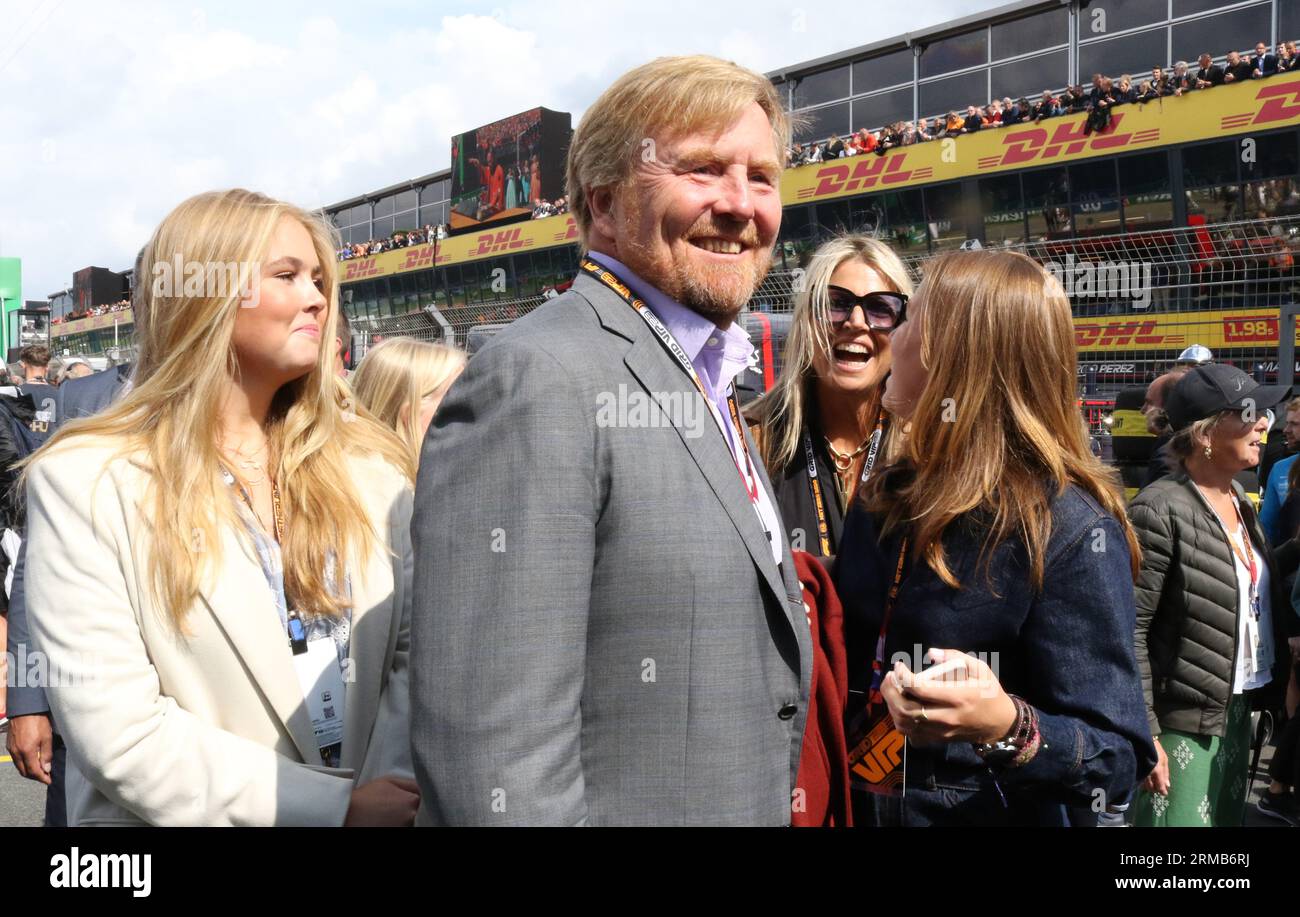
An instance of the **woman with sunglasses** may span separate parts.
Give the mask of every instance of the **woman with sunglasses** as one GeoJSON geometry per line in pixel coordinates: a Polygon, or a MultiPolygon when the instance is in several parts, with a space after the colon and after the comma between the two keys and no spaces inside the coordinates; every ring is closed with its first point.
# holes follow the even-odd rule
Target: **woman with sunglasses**
{"type": "Polygon", "coordinates": [[[1133,644],[1136,545],[1115,477],[1091,454],[1076,400],[1076,350],[1069,302],[1059,283],[1031,258],[1012,252],[952,252],[930,261],[904,323],[892,334],[893,366],[884,397],[887,408],[910,426],[901,460],[875,473],[848,515],[834,580],[843,605],[849,688],[847,743],[856,824],[951,825],[1066,825],[1122,801],[1154,763],[1133,644]]]}
{"type": "Polygon", "coordinates": [[[890,367],[889,333],[904,317],[911,282],[905,267],[890,247],[865,235],[849,235],[827,242],[814,253],[804,278],[806,293],[797,294],[781,374],[773,389],[752,405],[748,415],[756,425],[753,432],[768,469],[792,547],[820,556],[834,556],[841,532],[844,512],[852,495],[890,448],[888,419],[881,407],[883,384],[890,367]]]}
{"type": "MultiPolygon", "coordinates": [[[[1233,476],[1259,464],[1262,438],[1270,426],[1269,410],[1285,397],[1285,387],[1260,385],[1236,367],[1211,363],[1193,369],[1180,379],[1166,399],[1165,412],[1174,433],[1166,449],[1172,473],[1140,491],[1128,511],[1142,546],[1142,566],[1137,588],[1136,644],[1150,729],[1156,738],[1158,762],[1144,782],[1135,815],[1140,826],[1241,826],[1247,793],[1251,706],[1278,710],[1293,654],[1300,646],[1281,572],[1252,506],[1233,476]]],[[[1260,811],[1295,825],[1298,806],[1290,793],[1263,796],[1260,811]]]]}

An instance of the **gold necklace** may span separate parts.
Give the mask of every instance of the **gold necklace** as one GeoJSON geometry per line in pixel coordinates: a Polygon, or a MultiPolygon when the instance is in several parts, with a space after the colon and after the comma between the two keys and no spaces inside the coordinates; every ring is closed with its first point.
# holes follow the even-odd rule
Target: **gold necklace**
{"type": "Polygon", "coordinates": [[[836,468],[837,478],[841,486],[841,491],[847,493],[852,481],[852,472],[855,461],[868,447],[873,437],[869,436],[853,453],[841,453],[833,445],[829,437],[824,438],[836,468]]]}

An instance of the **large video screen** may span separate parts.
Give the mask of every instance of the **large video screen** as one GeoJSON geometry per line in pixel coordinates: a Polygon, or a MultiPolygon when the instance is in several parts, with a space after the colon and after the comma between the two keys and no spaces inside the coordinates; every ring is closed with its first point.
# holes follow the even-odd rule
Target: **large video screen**
{"type": "Polygon", "coordinates": [[[452,138],[452,195],[450,221],[453,229],[463,229],[487,222],[522,217],[530,213],[543,201],[553,203],[564,195],[563,180],[564,160],[571,131],[570,114],[536,108],[463,133],[452,138]]]}

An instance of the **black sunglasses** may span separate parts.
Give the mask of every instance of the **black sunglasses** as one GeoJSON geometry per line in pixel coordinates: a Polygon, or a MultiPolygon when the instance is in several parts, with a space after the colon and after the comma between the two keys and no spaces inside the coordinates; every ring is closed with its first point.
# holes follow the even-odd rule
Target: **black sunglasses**
{"type": "Polygon", "coordinates": [[[892,331],[905,321],[908,295],[894,292],[872,292],[860,297],[844,288],[832,284],[828,289],[828,313],[833,325],[840,325],[849,320],[855,307],[861,307],[868,327],[873,330],[892,331]]]}

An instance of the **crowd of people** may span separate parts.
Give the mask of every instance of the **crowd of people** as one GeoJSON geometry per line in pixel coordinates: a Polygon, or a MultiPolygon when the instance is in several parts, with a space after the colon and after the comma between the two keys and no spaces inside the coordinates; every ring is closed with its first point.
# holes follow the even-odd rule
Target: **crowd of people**
{"type": "Polygon", "coordinates": [[[387,251],[414,246],[435,243],[447,237],[449,229],[448,224],[427,224],[421,229],[395,232],[391,237],[383,239],[372,239],[365,242],[346,243],[336,251],[337,260],[342,261],[360,257],[366,257],[387,251]]]}
{"type": "MultiPolygon", "coordinates": [[[[448,224],[439,224],[435,226],[428,224],[421,229],[395,232],[391,237],[383,239],[372,239],[365,242],[346,243],[336,251],[337,259],[343,261],[361,257],[366,257],[386,251],[437,242],[447,238],[450,228],[448,224]]],[[[532,219],[539,219],[569,212],[566,197],[561,197],[552,202],[541,200],[537,201],[533,208],[532,219]]]]}
{"type": "Polygon", "coordinates": [[[89,317],[124,311],[130,309],[130,300],[124,299],[113,303],[74,310],[62,316],[56,316],[51,319],[51,324],[57,324],[74,321],[89,317]]]}
{"type": "Polygon", "coordinates": [[[1137,81],[1127,73],[1115,79],[1094,73],[1090,87],[1072,85],[1059,94],[1048,89],[1032,100],[1028,97],[996,99],[983,106],[969,105],[964,112],[951,111],[944,117],[897,122],[874,130],[863,128],[844,139],[835,134],[825,141],[793,144],[787,151],[786,162],[791,167],[869,153],[884,155],[890,149],[1012,125],[1066,115],[1088,113],[1085,132],[1105,130],[1115,107],[1127,104],[1141,104],[1219,86],[1271,77],[1300,68],[1300,54],[1295,41],[1284,41],[1271,53],[1266,43],[1258,42],[1253,52],[1229,51],[1222,65],[1216,63],[1209,52],[1200,55],[1196,70],[1185,61],[1178,61],[1168,73],[1162,66],[1153,67],[1149,77],[1137,81]]]}
{"type": "Polygon", "coordinates": [[[568,196],[585,255],[570,290],[509,325],[473,356],[397,338],[373,347],[349,380],[341,369],[350,336],[335,295],[331,232],[317,214],[246,191],[211,192],[186,201],[161,222],[136,262],[141,277],[185,239],[187,261],[237,254],[281,278],[247,310],[236,293],[169,299],[164,321],[146,284],[137,288],[135,367],[65,384],[49,438],[10,467],[24,512],[10,518],[9,646],[49,655],[52,672],[106,659],[92,685],[65,678],[10,694],[9,755],[71,825],[554,825],[977,826],[1240,825],[1248,802],[1249,712],[1268,711],[1279,725],[1263,814],[1295,826],[1300,623],[1287,579],[1300,564],[1293,530],[1275,551],[1234,475],[1261,462],[1261,441],[1287,394],[1226,365],[1197,365],[1152,391],[1149,418],[1168,433],[1163,472],[1128,506],[1114,474],[1092,453],[1076,399],[1077,351],[1069,301],[1060,283],[1035,260],[1007,250],[939,254],[915,285],[894,251],[868,236],[828,241],[811,259],[775,387],[743,407],[734,390],[755,349],[737,319],[768,271],[782,216],[776,160],[790,122],[769,79],[728,61],[698,56],[658,59],[626,72],[589,107],[570,144],[568,196]],[[709,168],[676,172],[624,154],[652,136],[663,160],[702,159],[709,168]]]}

